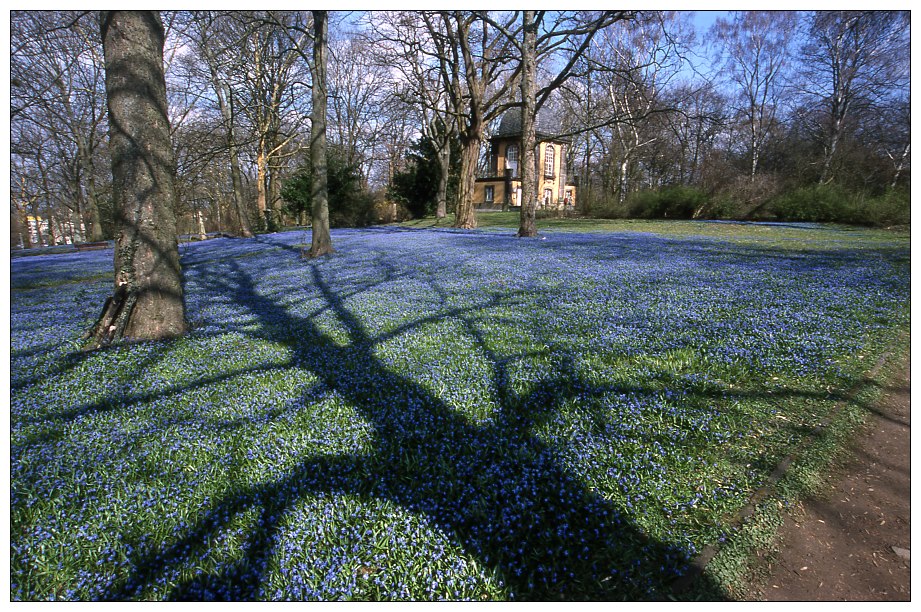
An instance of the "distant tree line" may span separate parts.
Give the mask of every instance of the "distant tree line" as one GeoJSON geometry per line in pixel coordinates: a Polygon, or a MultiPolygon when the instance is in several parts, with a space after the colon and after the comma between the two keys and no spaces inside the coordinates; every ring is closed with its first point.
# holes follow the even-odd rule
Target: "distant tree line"
{"type": "MultiPolygon", "coordinates": [[[[524,107],[525,125],[537,111],[555,116],[559,135],[572,140],[566,164],[578,187],[578,214],[612,217],[776,218],[890,225],[907,222],[910,178],[909,12],[877,11],[780,12],[742,11],[727,13],[708,32],[695,31],[690,13],[601,11],[376,11],[365,13],[330,13],[325,103],[330,224],[353,225],[431,213],[462,228],[477,225],[472,185],[490,130],[508,108],[524,107]]],[[[175,214],[181,234],[206,231],[245,235],[309,221],[315,186],[305,178],[312,163],[311,113],[320,100],[314,95],[314,13],[305,11],[183,11],[162,13],[167,112],[176,172],[175,214]]],[[[113,239],[116,229],[102,43],[96,11],[11,11],[11,241],[26,245],[113,239]]],[[[533,235],[533,211],[523,210],[520,235],[533,235]]]]}

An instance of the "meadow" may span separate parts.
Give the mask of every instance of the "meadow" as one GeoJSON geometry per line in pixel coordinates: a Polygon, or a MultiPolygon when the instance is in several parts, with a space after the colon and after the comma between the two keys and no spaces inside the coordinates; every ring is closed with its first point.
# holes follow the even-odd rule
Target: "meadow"
{"type": "Polygon", "coordinates": [[[300,231],[181,245],[190,335],[166,342],[131,343],[84,353],[79,342],[111,291],[112,250],[21,258],[11,261],[10,476],[11,599],[16,600],[454,600],[661,599],[704,546],[736,537],[732,518],[774,469],[845,396],[886,349],[908,333],[910,295],[908,234],[827,226],[609,222],[600,228],[567,221],[543,223],[540,239],[518,240],[502,215],[482,217],[477,231],[391,226],[333,232],[334,256],[309,262],[298,255],[310,234],[300,231]]]}

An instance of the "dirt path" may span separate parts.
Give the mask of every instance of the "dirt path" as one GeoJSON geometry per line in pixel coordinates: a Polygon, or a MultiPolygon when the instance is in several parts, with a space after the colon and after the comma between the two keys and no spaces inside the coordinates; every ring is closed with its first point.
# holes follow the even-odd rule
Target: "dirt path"
{"type": "Polygon", "coordinates": [[[806,500],[799,511],[787,519],[780,531],[779,553],[766,568],[767,574],[749,594],[749,599],[763,601],[910,601],[910,362],[906,365],[884,390],[864,431],[855,444],[852,458],[834,475],[835,485],[824,496],[806,500]]]}

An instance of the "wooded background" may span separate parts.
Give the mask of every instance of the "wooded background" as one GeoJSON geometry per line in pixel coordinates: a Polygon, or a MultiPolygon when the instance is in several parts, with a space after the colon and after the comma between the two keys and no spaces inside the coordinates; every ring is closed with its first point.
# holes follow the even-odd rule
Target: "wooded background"
{"type": "MultiPolygon", "coordinates": [[[[551,116],[559,134],[572,140],[566,163],[578,189],[578,214],[609,217],[764,218],[882,224],[908,223],[910,168],[910,14],[885,11],[780,12],[744,11],[724,13],[705,31],[691,12],[559,12],[383,11],[330,13],[327,108],[329,212],[332,225],[356,225],[434,213],[466,228],[476,224],[471,182],[484,158],[486,138],[505,110],[517,106],[551,116]],[[534,38],[524,38],[526,20],[534,38]]],[[[312,105],[312,13],[295,11],[184,11],[161,13],[166,33],[164,56],[170,127],[175,160],[179,233],[269,231],[309,220],[310,116],[312,105]]],[[[98,13],[73,11],[11,11],[11,246],[105,240],[115,235],[103,57],[98,13]]]]}

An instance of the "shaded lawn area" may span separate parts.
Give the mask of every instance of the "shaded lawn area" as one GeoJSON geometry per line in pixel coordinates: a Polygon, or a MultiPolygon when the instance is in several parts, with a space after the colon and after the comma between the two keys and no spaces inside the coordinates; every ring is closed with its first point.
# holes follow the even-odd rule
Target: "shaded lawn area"
{"type": "Polygon", "coordinates": [[[779,461],[823,417],[909,321],[909,247],[905,237],[816,227],[788,239],[789,228],[709,235],[545,232],[541,240],[521,240],[500,229],[473,232],[390,228],[334,231],[335,257],[305,262],[297,254],[310,235],[293,231],[246,240],[218,239],[181,247],[191,334],[175,341],[126,345],[85,355],[74,350],[110,290],[111,251],[34,257],[12,262],[11,333],[11,599],[474,599],[660,599],[702,546],[732,535],[728,522],[779,461]]]}

